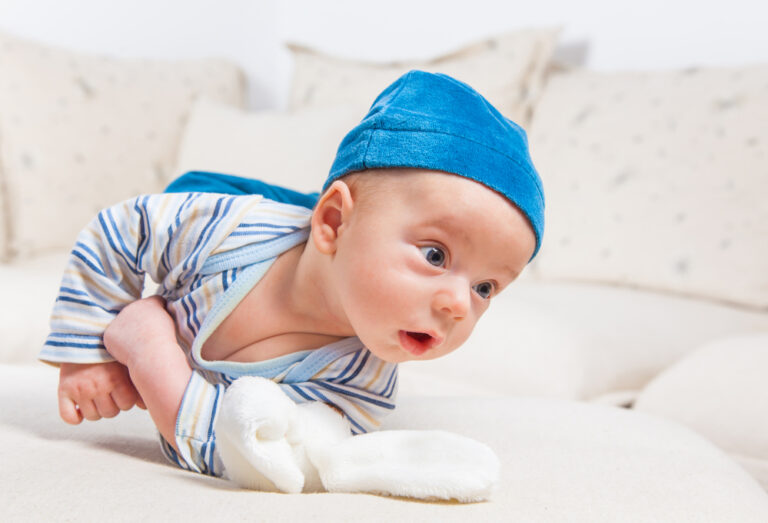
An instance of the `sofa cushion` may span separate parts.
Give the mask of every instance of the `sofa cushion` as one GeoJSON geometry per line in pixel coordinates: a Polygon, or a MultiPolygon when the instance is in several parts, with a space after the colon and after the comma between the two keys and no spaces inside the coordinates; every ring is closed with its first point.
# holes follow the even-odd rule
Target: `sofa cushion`
{"type": "MultiPolygon", "coordinates": [[[[4,298],[0,303],[0,363],[30,363],[35,362],[49,331],[49,319],[61,282],[68,255],[68,251],[58,251],[24,260],[0,265],[0,286],[4,298]]],[[[145,296],[155,294],[158,286],[149,281],[144,292],[145,296]]]]}
{"type": "Polygon", "coordinates": [[[647,385],[637,399],[634,409],[682,423],[712,441],[738,461],[768,489],[768,386],[765,381],[768,367],[768,332],[761,335],[723,338],[706,344],[663,372],[647,385]]]}
{"type": "Polygon", "coordinates": [[[536,265],[542,278],[611,282],[713,298],[768,310],[768,208],[765,204],[768,182],[765,160],[768,154],[768,65],[730,69],[691,69],[683,71],[619,73],[575,72],[552,76],[536,109],[530,135],[532,156],[542,176],[547,200],[547,231],[536,265]]]}
{"type": "Polygon", "coordinates": [[[292,89],[289,105],[292,109],[343,104],[353,104],[363,116],[376,97],[383,89],[409,70],[416,69],[447,74],[470,85],[487,98],[505,116],[525,126],[528,122],[533,105],[540,93],[559,31],[555,29],[531,29],[512,32],[482,41],[428,61],[397,62],[384,64],[345,59],[324,54],[304,46],[290,44],[294,65],[292,89]]]}
{"type": "Polygon", "coordinates": [[[702,344],[715,338],[747,332],[768,332],[768,314],[747,311],[723,305],[658,293],[594,284],[540,282],[529,279],[514,283],[494,300],[465,345],[447,357],[423,362],[410,362],[401,366],[401,384],[409,383],[421,394],[530,395],[623,403],[631,400],[644,385],[660,372],[702,344]]]}
{"type": "Polygon", "coordinates": [[[213,171],[248,177],[306,192],[319,191],[327,176],[342,138],[357,124],[365,113],[351,105],[303,109],[290,112],[272,111],[247,112],[203,97],[194,104],[181,143],[175,173],[180,174],[193,170],[213,171]]]}
{"type": "Polygon", "coordinates": [[[4,299],[0,301],[0,363],[29,363],[35,361],[49,331],[49,318],[57,295],[66,261],[67,253],[62,251],[11,264],[0,264],[0,287],[3,291],[4,299]]]}
{"type": "MultiPolygon", "coordinates": [[[[0,165],[0,263],[9,259],[10,254],[9,251],[8,239],[10,227],[10,223],[7,208],[8,206],[6,202],[7,194],[3,177],[2,169],[2,165],[0,165]]],[[[0,137],[0,151],[2,148],[2,137],[0,137]]]]}
{"type": "Polygon", "coordinates": [[[135,409],[116,418],[69,427],[57,418],[55,368],[0,365],[0,459],[4,469],[0,482],[6,501],[0,509],[4,521],[26,521],[32,513],[37,520],[114,520],[116,514],[127,520],[156,520],[158,515],[173,514],[172,520],[201,520],[240,519],[316,521],[561,521],[594,523],[624,521],[710,522],[715,521],[763,522],[768,520],[768,496],[748,474],[712,444],[684,427],[632,411],[552,400],[415,398],[404,393],[399,408],[386,420],[386,429],[443,429],[484,441],[497,453],[502,464],[501,483],[489,502],[465,505],[419,502],[361,494],[282,494],[240,491],[227,481],[185,472],[166,463],[159,450],[156,433],[146,412],[135,409]]]}
{"type": "Polygon", "coordinates": [[[10,217],[10,250],[22,256],[62,247],[69,248],[78,232],[99,209],[136,194],[160,191],[171,178],[179,140],[191,102],[201,93],[230,104],[243,105],[242,73],[234,66],[219,60],[175,62],[108,58],[55,48],[0,34],[0,162],[10,217]]]}

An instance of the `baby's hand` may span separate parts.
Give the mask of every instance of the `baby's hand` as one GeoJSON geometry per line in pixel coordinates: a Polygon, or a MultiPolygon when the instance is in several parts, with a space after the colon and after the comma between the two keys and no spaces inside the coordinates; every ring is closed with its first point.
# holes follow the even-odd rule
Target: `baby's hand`
{"type": "Polygon", "coordinates": [[[128,410],[135,405],[146,408],[131,380],[126,367],[116,361],[107,363],[85,364],[62,363],[60,367],[60,379],[58,391],[60,417],[66,422],[72,424],[79,424],[83,418],[93,421],[103,418],[112,418],[122,410],[128,410]]]}
{"type": "Polygon", "coordinates": [[[157,344],[176,344],[175,327],[173,320],[165,308],[165,301],[159,296],[152,296],[131,303],[122,309],[118,315],[110,324],[103,335],[103,339],[106,349],[115,359],[132,369],[132,362],[139,358],[146,358],[157,344]]]}

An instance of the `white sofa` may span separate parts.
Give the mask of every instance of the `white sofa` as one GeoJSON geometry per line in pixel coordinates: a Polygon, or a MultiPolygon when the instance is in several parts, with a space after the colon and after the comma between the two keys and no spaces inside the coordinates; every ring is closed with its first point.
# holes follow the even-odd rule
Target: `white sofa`
{"type": "Polygon", "coordinates": [[[554,70],[550,58],[558,33],[532,29],[502,36],[426,63],[378,65],[350,62],[292,46],[296,67],[290,111],[249,113],[242,109],[243,81],[235,66],[215,61],[175,64],[97,58],[0,35],[0,225],[2,312],[0,316],[0,454],[3,521],[54,520],[181,520],[210,518],[318,521],[465,520],[514,521],[768,521],[768,384],[768,261],[765,196],[766,190],[768,67],[638,74],[554,70]],[[399,382],[400,404],[385,428],[446,429],[490,444],[502,461],[502,479],[490,502],[464,505],[347,494],[287,495],[241,491],[228,482],[176,470],[163,461],[149,415],[136,409],[112,419],[71,427],[57,419],[55,369],[36,362],[68,247],[79,227],[96,209],[135,193],[159,190],[176,175],[190,168],[249,175],[304,190],[317,190],[343,134],[364,112],[373,95],[401,72],[413,67],[442,70],[474,85],[506,113],[528,127],[533,157],[542,175],[548,200],[547,229],[541,254],[524,275],[494,303],[465,347],[443,360],[402,366],[399,382]]]}

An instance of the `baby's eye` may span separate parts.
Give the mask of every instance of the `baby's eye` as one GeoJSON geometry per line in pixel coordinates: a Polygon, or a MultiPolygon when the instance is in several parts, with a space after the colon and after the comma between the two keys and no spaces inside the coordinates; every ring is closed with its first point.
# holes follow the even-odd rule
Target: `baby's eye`
{"type": "Polygon", "coordinates": [[[446,257],[445,253],[441,248],[433,246],[427,246],[419,248],[427,261],[432,265],[438,267],[444,267],[446,263],[446,257]]]}
{"type": "Polygon", "coordinates": [[[477,284],[473,286],[473,290],[483,299],[489,299],[494,291],[494,286],[492,282],[485,281],[487,282],[482,282],[477,284]]]}

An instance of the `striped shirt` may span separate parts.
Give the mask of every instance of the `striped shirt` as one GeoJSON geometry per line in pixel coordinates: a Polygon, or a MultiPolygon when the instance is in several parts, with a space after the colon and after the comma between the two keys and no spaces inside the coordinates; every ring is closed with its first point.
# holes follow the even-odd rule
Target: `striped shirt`
{"type": "Polygon", "coordinates": [[[215,448],[214,420],[225,388],[240,376],[255,375],[274,380],[294,402],[322,401],[340,409],[351,423],[353,434],[377,429],[383,416],[394,408],[397,385],[397,365],[380,360],[364,347],[357,337],[347,338],[313,350],[306,350],[259,362],[206,361],[201,354],[202,345],[260,279],[278,255],[308,239],[310,209],[276,202],[254,195],[238,196],[204,193],[179,193],[140,196],[104,210],[80,233],[68,261],[51,318],[51,331],[38,358],[48,362],[95,363],[113,361],[103,345],[102,333],[123,307],[141,296],[145,274],[160,285],[157,292],[166,299],[168,312],[174,317],[180,345],[187,354],[194,373],[184,394],[176,423],[177,452],[163,440],[163,449],[169,458],[183,468],[211,475],[223,474],[215,448]]]}

